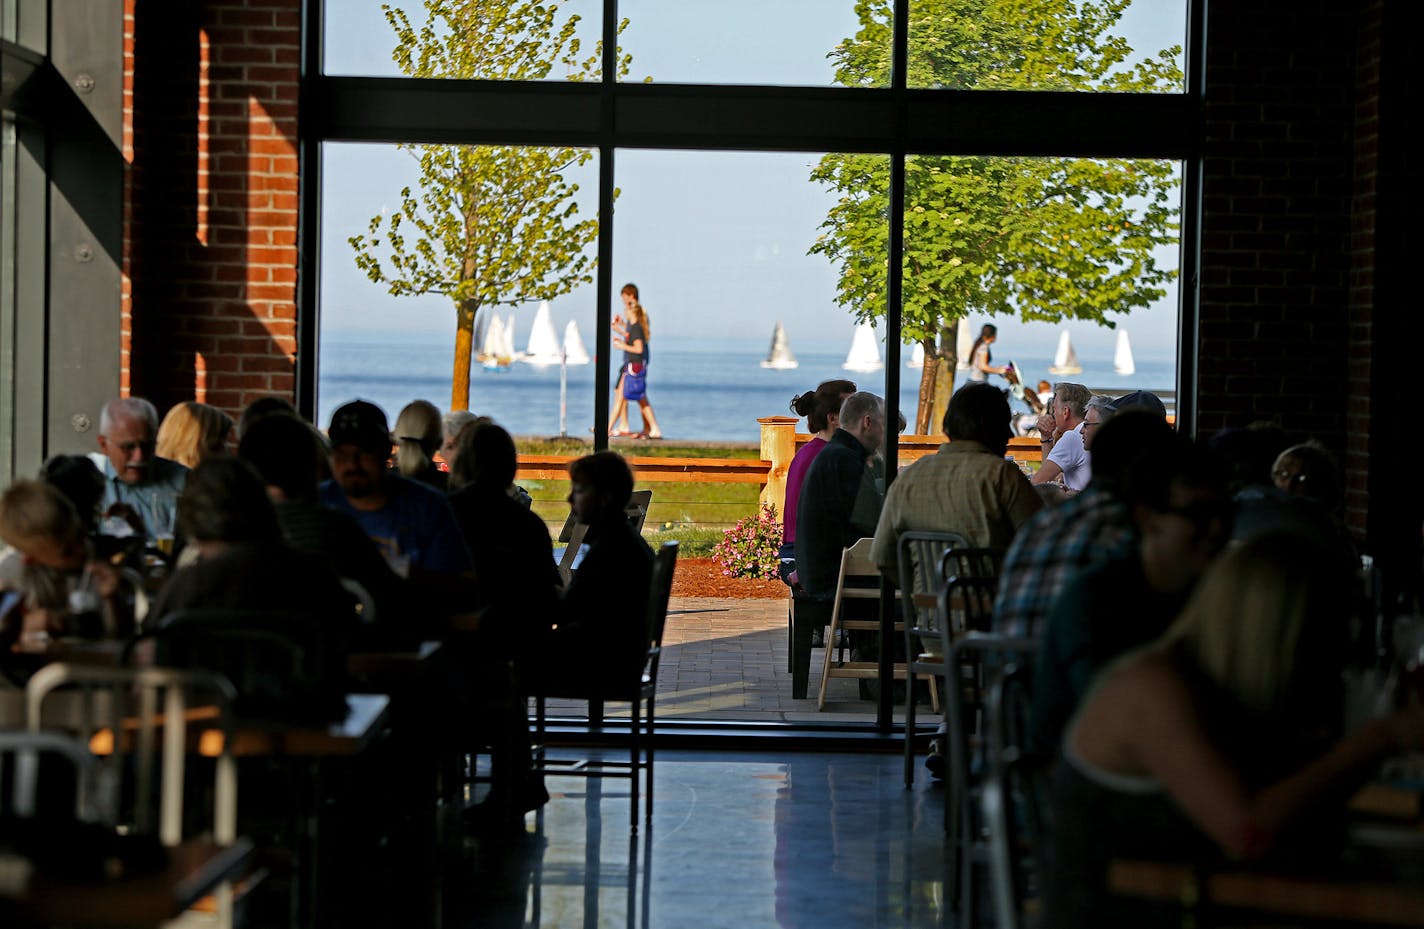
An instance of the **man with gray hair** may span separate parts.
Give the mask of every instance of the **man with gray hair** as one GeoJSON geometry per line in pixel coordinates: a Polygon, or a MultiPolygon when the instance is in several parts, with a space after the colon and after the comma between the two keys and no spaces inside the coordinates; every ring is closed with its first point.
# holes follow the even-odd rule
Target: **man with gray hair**
{"type": "Polygon", "coordinates": [[[136,397],[120,397],[108,402],[102,409],[98,439],[100,454],[91,456],[103,473],[105,485],[101,506],[106,513],[118,504],[142,519],[145,533],[150,541],[174,538],[178,498],[185,484],[188,470],[183,464],[155,456],[156,438],[159,422],[157,411],[148,400],[136,397]]]}
{"type": "Polygon", "coordinates": [[[1091,392],[1081,384],[1063,382],[1056,385],[1049,411],[1040,421],[1040,430],[1043,434],[1044,460],[1032,479],[1033,485],[1057,480],[1061,474],[1064,487],[1071,492],[1078,492],[1087,486],[1091,476],[1089,459],[1083,443],[1082,424],[1091,392]]]}
{"type": "Polygon", "coordinates": [[[1111,398],[1104,395],[1094,395],[1089,401],[1085,410],[1081,434],[1085,450],[1091,453],[1092,444],[1098,429],[1110,419],[1116,410],[1114,403],[1111,398]]]}
{"type": "Polygon", "coordinates": [[[870,392],[858,392],[846,398],[840,410],[840,424],[821,453],[816,456],[805,477],[798,500],[796,562],[799,585],[793,631],[792,696],[799,699],[807,696],[812,631],[828,623],[843,549],[863,537],[874,536],[881,502],[868,470],[868,462],[885,441],[885,401],[870,392]]]}

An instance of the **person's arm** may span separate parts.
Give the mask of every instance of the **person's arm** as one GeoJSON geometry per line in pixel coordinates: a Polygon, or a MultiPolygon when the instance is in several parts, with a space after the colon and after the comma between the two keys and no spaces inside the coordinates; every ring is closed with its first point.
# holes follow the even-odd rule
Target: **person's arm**
{"type": "Polygon", "coordinates": [[[1133,721],[1124,734],[1130,755],[1161,783],[1190,819],[1232,857],[1254,857],[1266,852],[1281,828],[1315,804],[1340,802],[1366,778],[1374,767],[1392,752],[1424,744],[1424,707],[1415,707],[1387,719],[1374,720],[1322,756],[1253,795],[1248,793],[1240,777],[1207,737],[1185,681],[1161,659],[1140,662],[1124,670],[1123,691],[1133,721]]]}
{"type": "MultiPolygon", "coordinates": [[[[1031,483],[1035,485],[1047,483],[1057,480],[1063,472],[1060,466],[1056,462],[1049,460],[1046,453],[1043,460],[1031,479],[1031,483]]],[[[1047,443],[1044,450],[1048,448],[1047,443]]]]}

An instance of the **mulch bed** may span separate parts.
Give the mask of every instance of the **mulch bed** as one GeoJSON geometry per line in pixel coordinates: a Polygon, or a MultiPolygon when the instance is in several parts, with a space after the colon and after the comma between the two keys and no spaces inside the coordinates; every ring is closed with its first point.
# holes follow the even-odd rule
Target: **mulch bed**
{"type": "Polygon", "coordinates": [[[672,593],[674,597],[743,598],[786,599],[788,587],[778,579],[765,580],[727,577],[722,574],[723,569],[710,558],[678,559],[675,572],[672,593]]]}

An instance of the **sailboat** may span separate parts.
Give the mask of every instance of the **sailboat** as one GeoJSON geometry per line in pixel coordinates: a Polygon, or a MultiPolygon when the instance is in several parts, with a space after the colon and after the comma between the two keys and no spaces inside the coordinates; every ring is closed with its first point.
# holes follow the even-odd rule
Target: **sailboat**
{"type": "Polygon", "coordinates": [[[967,319],[960,319],[957,327],[956,350],[958,360],[956,366],[956,370],[968,370],[971,366],[971,356],[974,342],[967,319]]]}
{"type": "Polygon", "coordinates": [[[1076,374],[1081,373],[1082,369],[1071,343],[1069,334],[1066,330],[1061,332],[1053,363],[1049,368],[1049,372],[1056,375],[1076,374]]]}
{"type": "Polygon", "coordinates": [[[869,372],[882,369],[883,365],[878,348],[878,343],[872,323],[864,321],[857,326],[850,351],[843,365],[844,370],[859,372],[869,372]]]}
{"type": "Polygon", "coordinates": [[[507,323],[497,314],[492,314],[485,334],[485,338],[477,358],[486,370],[497,371],[506,370],[514,360],[513,335],[513,315],[507,323]]]}
{"type": "Polygon", "coordinates": [[[1114,369],[1116,374],[1123,376],[1128,376],[1135,373],[1135,364],[1127,332],[1119,328],[1114,359],[1114,369]]]}
{"type": "Polygon", "coordinates": [[[779,320],[775,326],[768,354],[760,364],[762,368],[782,370],[796,369],[800,364],[790,349],[785,330],[782,324],[779,320]]]}
{"type": "Polygon", "coordinates": [[[552,323],[548,301],[542,301],[536,313],[525,353],[518,360],[538,366],[548,366],[560,364],[562,351],[557,334],[552,323]]]}
{"type": "Polygon", "coordinates": [[[563,350],[565,354],[565,364],[570,365],[585,365],[590,363],[591,359],[581,337],[576,321],[570,320],[565,329],[563,343],[563,350]]]}
{"type": "Polygon", "coordinates": [[[913,369],[922,369],[924,365],[925,355],[923,343],[916,342],[913,347],[910,357],[907,363],[907,367],[913,369]]]}

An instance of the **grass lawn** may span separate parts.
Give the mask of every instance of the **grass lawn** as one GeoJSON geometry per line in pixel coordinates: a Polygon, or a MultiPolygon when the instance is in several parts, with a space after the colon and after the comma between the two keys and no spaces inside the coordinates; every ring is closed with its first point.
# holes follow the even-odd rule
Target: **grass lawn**
{"type": "MultiPolygon", "coordinates": [[[[653,547],[663,541],[676,540],[682,543],[681,557],[709,557],[712,547],[722,538],[723,530],[756,511],[759,488],[754,484],[726,484],[659,482],[646,486],[653,494],[643,536],[653,547]]],[[[614,449],[630,457],[703,458],[758,458],[760,453],[754,448],[640,443],[636,445],[619,445],[614,449]]],[[[533,509],[550,527],[551,534],[557,535],[568,514],[569,481],[520,481],[533,498],[533,509]]],[[[534,455],[581,455],[591,452],[591,444],[577,439],[559,440],[521,440],[517,441],[519,453],[534,455]]]]}

